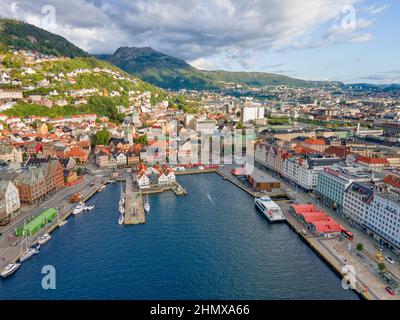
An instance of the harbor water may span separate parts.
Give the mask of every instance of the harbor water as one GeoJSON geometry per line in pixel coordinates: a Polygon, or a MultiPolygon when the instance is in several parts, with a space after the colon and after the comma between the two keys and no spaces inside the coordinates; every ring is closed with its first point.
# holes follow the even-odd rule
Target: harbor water
{"type": "Polygon", "coordinates": [[[286,224],[271,224],[255,209],[253,198],[216,174],[204,174],[189,176],[179,176],[179,181],[188,192],[187,196],[176,197],[172,192],[149,196],[151,210],[145,225],[131,226],[118,226],[118,204],[120,192],[120,184],[111,184],[101,193],[96,194],[89,202],[95,204],[95,209],[69,219],[67,224],[53,233],[50,241],[42,247],[40,253],[22,264],[20,270],[10,277],[0,281],[0,299],[358,299],[353,291],[342,289],[341,280],[286,224]],[[43,290],[42,285],[42,268],[47,265],[55,266],[56,274],[56,290],[43,290]]]}

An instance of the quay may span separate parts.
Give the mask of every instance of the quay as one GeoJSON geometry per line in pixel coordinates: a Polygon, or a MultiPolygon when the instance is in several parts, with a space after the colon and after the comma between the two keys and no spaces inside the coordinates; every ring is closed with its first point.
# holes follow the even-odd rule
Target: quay
{"type": "MultiPolygon", "coordinates": [[[[299,236],[306,245],[310,248],[341,278],[345,277],[342,272],[342,268],[346,265],[345,261],[339,259],[331,252],[327,250],[323,242],[329,241],[334,239],[322,239],[319,237],[314,236],[291,214],[287,210],[283,210],[286,224],[299,236]]],[[[362,299],[367,300],[373,299],[374,300],[379,299],[374,292],[370,288],[368,296],[365,290],[365,286],[363,282],[356,276],[357,283],[356,284],[356,288],[353,289],[362,299]]]]}
{"type": "Polygon", "coordinates": [[[158,194],[167,191],[172,191],[176,194],[174,195],[180,196],[187,195],[187,193],[186,189],[182,187],[179,183],[175,182],[175,183],[169,185],[161,186],[155,186],[141,189],[141,193],[144,194],[158,194]]]}
{"type": "Polygon", "coordinates": [[[125,204],[124,225],[130,225],[145,224],[145,215],[143,203],[143,199],[141,193],[133,190],[133,180],[132,176],[129,176],[126,181],[126,188],[125,192],[126,198],[125,204]]]}
{"type": "Polygon", "coordinates": [[[263,192],[259,192],[252,190],[252,188],[246,186],[241,183],[234,177],[229,173],[229,171],[224,168],[221,168],[215,171],[215,172],[226,180],[230,182],[241,189],[255,198],[259,198],[267,195],[272,198],[289,198],[289,196],[284,192],[279,192],[273,193],[269,192],[267,193],[263,192]]]}
{"type": "Polygon", "coordinates": [[[196,169],[192,169],[178,170],[174,172],[176,176],[179,175],[186,175],[197,174],[214,173],[218,171],[218,169],[216,168],[206,168],[202,170],[195,168],[196,169]]]}
{"type": "MultiPolygon", "coordinates": [[[[58,225],[59,222],[58,219],[54,219],[51,224],[51,225],[46,228],[44,228],[38,232],[35,236],[33,236],[35,240],[31,241],[31,245],[37,245],[38,238],[45,233],[52,234],[57,228],[61,228],[58,225]]],[[[96,184],[90,188],[88,193],[82,196],[82,201],[86,202],[96,194],[103,186],[108,183],[103,181],[96,184]]],[[[76,205],[68,202],[67,209],[62,215],[62,209],[57,209],[60,215],[60,221],[68,219],[72,214],[76,205]]],[[[21,255],[18,244],[18,246],[8,248],[14,253],[9,254],[14,258],[8,259],[14,263],[18,262],[21,255]]],[[[64,205],[62,208],[66,207],[64,205]]],[[[0,267],[3,268],[3,265],[0,267]]],[[[66,198],[69,199],[69,197],[66,198]]]]}

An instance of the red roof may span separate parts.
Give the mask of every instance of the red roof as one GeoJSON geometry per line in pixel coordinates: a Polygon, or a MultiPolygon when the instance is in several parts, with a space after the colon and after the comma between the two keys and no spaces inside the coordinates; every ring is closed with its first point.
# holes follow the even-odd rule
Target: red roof
{"type": "Polygon", "coordinates": [[[388,164],[388,162],[386,158],[371,158],[363,156],[358,156],[355,161],[358,163],[373,164],[388,164]]]}
{"type": "Polygon", "coordinates": [[[321,211],[318,211],[314,212],[304,212],[299,214],[303,217],[303,218],[305,222],[310,223],[316,222],[319,221],[332,221],[332,219],[325,214],[325,213],[321,211]]]}
{"type": "Polygon", "coordinates": [[[341,225],[332,220],[330,221],[316,221],[312,222],[312,224],[315,228],[318,233],[336,233],[345,230],[341,225]]]}
{"type": "Polygon", "coordinates": [[[388,184],[393,186],[397,188],[400,188],[400,178],[399,176],[391,175],[387,175],[389,176],[385,177],[383,181],[388,184]]]}
{"type": "Polygon", "coordinates": [[[69,157],[85,157],[86,155],[85,151],[80,147],[71,147],[69,152],[66,153],[66,156],[69,157]]]}
{"type": "Polygon", "coordinates": [[[340,146],[329,146],[324,152],[324,154],[329,155],[333,155],[340,158],[346,158],[347,155],[351,153],[350,150],[351,150],[350,147],[340,146]]]}
{"type": "Polygon", "coordinates": [[[304,141],[305,144],[316,145],[325,145],[325,140],[323,139],[315,139],[309,138],[304,141]]]}
{"type": "Polygon", "coordinates": [[[310,204],[293,204],[295,205],[291,205],[291,206],[294,210],[296,214],[298,214],[308,212],[314,212],[318,211],[315,206],[316,205],[310,204]]]}

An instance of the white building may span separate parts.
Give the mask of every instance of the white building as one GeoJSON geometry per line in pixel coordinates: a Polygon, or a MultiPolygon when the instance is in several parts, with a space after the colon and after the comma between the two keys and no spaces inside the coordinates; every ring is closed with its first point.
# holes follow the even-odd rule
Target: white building
{"type": "Polygon", "coordinates": [[[371,184],[357,183],[353,183],[346,191],[344,195],[343,210],[343,214],[348,218],[352,220],[355,225],[373,236],[378,241],[382,244],[387,244],[389,247],[399,249],[400,247],[400,200],[398,196],[388,193],[378,192],[376,188],[371,184]]]}
{"type": "Polygon", "coordinates": [[[169,184],[169,180],[165,174],[163,173],[161,173],[158,177],[158,184],[160,185],[164,185],[169,184]]]}
{"type": "Polygon", "coordinates": [[[371,204],[374,196],[374,190],[369,186],[365,184],[358,183],[354,183],[344,192],[343,209],[343,213],[346,217],[351,219],[356,226],[361,227],[363,226],[366,220],[366,207],[371,204]]]}
{"type": "Polygon", "coordinates": [[[371,205],[366,207],[365,217],[365,221],[364,225],[369,232],[373,234],[374,238],[382,243],[386,243],[390,247],[400,249],[400,201],[399,197],[385,193],[375,193],[371,205]]]}
{"type": "Polygon", "coordinates": [[[258,119],[263,119],[265,114],[265,108],[260,106],[245,106],[247,107],[243,107],[241,111],[241,122],[244,123],[251,121],[254,121],[258,119]]]}
{"type": "Polygon", "coordinates": [[[22,91],[13,89],[0,89],[0,99],[22,99],[23,97],[22,91]]]}
{"type": "Polygon", "coordinates": [[[140,188],[146,187],[150,186],[150,181],[149,177],[145,174],[143,174],[137,177],[137,183],[140,188]]]}
{"type": "Polygon", "coordinates": [[[122,152],[117,155],[116,155],[115,159],[116,157],[117,166],[126,166],[127,162],[127,158],[124,153],[123,154],[122,152]]]}
{"type": "Polygon", "coordinates": [[[6,218],[9,218],[17,214],[20,208],[20,202],[19,193],[17,187],[10,181],[0,181],[0,221],[6,218]]]}

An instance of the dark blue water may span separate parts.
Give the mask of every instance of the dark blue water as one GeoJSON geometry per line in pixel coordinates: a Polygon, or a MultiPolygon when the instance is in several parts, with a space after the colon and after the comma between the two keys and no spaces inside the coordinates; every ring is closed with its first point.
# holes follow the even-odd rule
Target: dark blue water
{"type": "Polygon", "coordinates": [[[69,220],[68,224],[54,232],[51,241],[41,248],[41,253],[23,264],[20,270],[11,277],[0,282],[0,299],[357,299],[356,294],[342,289],[340,279],[284,224],[271,225],[256,211],[251,197],[215,174],[179,177],[180,181],[189,193],[187,197],[177,197],[172,193],[150,196],[151,210],[145,226],[119,226],[117,209],[120,190],[120,185],[110,185],[90,201],[95,203],[97,209],[69,220]],[[44,265],[53,265],[56,269],[56,290],[44,290],[41,286],[41,270],[44,265]]]}

